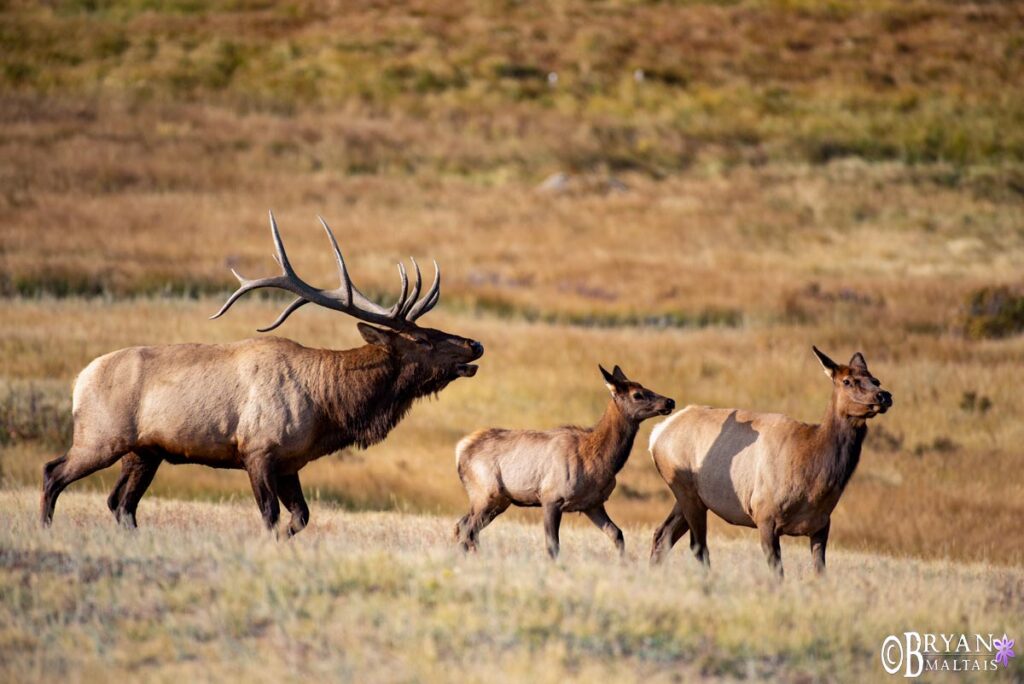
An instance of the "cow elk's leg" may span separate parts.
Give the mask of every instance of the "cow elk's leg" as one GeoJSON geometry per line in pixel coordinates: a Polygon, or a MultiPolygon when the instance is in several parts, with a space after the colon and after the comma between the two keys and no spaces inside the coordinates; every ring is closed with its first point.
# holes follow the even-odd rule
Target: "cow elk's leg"
{"type": "Polygon", "coordinates": [[[603,504],[585,512],[588,518],[601,530],[610,538],[615,545],[620,557],[625,557],[625,552],[624,537],[620,528],[611,520],[603,504]]]}
{"type": "Polygon", "coordinates": [[[682,507],[677,503],[666,519],[654,534],[650,558],[651,566],[657,565],[664,561],[675,544],[689,529],[682,507]]]}
{"type": "Polygon", "coordinates": [[[289,537],[293,536],[302,530],[307,525],[309,518],[309,509],[302,492],[299,477],[296,472],[295,474],[277,476],[277,483],[278,497],[291,514],[291,519],[287,531],[289,537]]]}
{"type": "Polygon", "coordinates": [[[830,521],[822,528],[810,536],[810,547],[815,570],[818,575],[824,575],[826,567],[826,550],[830,527],[830,521]]]}
{"type": "Polygon", "coordinates": [[[709,552],[707,544],[707,508],[701,505],[686,511],[686,516],[687,522],[690,528],[690,547],[693,554],[706,570],[710,568],[710,563],[709,552]]]}
{"type": "Polygon", "coordinates": [[[51,524],[57,498],[65,488],[74,482],[115,463],[127,451],[122,449],[103,448],[99,449],[86,449],[74,446],[65,455],[49,462],[44,467],[43,476],[43,489],[41,499],[41,521],[44,526],[51,524]]]}
{"type": "Polygon", "coordinates": [[[272,531],[276,528],[280,514],[280,508],[277,489],[277,480],[268,462],[264,459],[253,459],[246,463],[246,469],[249,476],[254,495],[267,528],[272,531]]]}
{"type": "Polygon", "coordinates": [[[777,575],[780,581],[784,575],[782,563],[781,552],[780,537],[774,525],[769,523],[763,523],[758,525],[761,541],[761,545],[769,566],[777,575]]]}
{"type": "MultiPolygon", "coordinates": [[[[139,502],[152,482],[162,460],[159,456],[132,452],[122,459],[122,473],[121,478],[124,482],[119,481],[111,498],[118,493],[118,500],[112,510],[119,523],[130,528],[136,528],[136,513],[139,502]]],[[[108,508],[112,501],[108,500],[108,508]]]]}
{"type": "Polygon", "coordinates": [[[544,522],[547,544],[547,550],[552,560],[556,560],[559,554],[559,531],[562,514],[560,504],[556,504],[549,503],[543,505],[544,518],[544,522]]]}

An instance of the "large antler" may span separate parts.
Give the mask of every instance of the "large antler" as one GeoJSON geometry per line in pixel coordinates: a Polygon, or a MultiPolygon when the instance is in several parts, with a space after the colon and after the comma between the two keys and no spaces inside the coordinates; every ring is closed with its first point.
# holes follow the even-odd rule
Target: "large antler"
{"type": "Polygon", "coordinates": [[[340,284],[335,290],[324,290],[313,287],[302,280],[291,267],[274,216],[270,211],[270,225],[276,252],[276,260],[284,272],[278,276],[249,280],[240,275],[232,268],[232,272],[239,281],[240,286],[211,319],[219,318],[243,295],[252,290],[268,287],[282,289],[297,295],[270,326],[258,329],[259,332],[267,332],[280,326],[294,311],[308,303],[312,303],[347,314],[364,321],[396,329],[408,327],[437,304],[440,296],[440,269],[434,260],[435,276],[432,285],[422,299],[418,299],[422,284],[421,271],[415,259],[411,259],[415,272],[415,282],[410,293],[408,287],[408,276],[404,265],[399,262],[398,267],[402,285],[402,292],[398,300],[389,308],[382,307],[369,299],[352,283],[345,261],[333,232],[322,217],[318,217],[329,238],[338,265],[340,284]]]}

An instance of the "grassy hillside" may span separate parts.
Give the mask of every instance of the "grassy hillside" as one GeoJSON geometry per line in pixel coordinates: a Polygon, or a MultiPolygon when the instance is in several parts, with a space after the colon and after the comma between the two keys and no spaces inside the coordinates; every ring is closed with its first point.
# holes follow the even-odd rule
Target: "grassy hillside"
{"type": "MultiPolygon", "coordinates": [[[[440,261],[445,275],[442,305],[423,322],[480,338],[488,349],[479,375],[418,406],[384,445],[317,461],[302,476],[311,494],[347,507],[455,514],[465,504],[451,462],[460,435],[482,426],[537,427],[594,420],[605,401],[595,364],[619,363],[636,378],[680,401],[778,411],[812,422],[822,414],[829,390],[809,350],[812,343],[841,359],[860,349],[897,401],[894,410],[873,422],[863,462],[836,514],[833,542],[847,549],[1011,564],[1024,560],[1021,396],[1024,314],[1024,16],[1021,3],[778,1],[711,2],[405,3],[102,0],[6,1],[0,4],[0,476],[8,483],[38,487],[42,463],[68,446],[70,386],[78,370],[99,354],[127,345],[238,340],[273,319],[284,300],[244,302],[216,323],[205,320],[232,286],[229,265],[252,277],[272,271],[266,209],[275,209],[294,265],[315,284],[334,283],[333,262],[313,216],[323,213],[338,233],[356,281],[383,301],[396,293],[395,261],[410,254],[440,261]],[[569,175],[564,189],[542,190],[536,186],[558,171],[569,175]]],[[[635,524],[659,522],[669,507],[668,493],[639,446],[610,505],[614,517],[635,524]]],[[[164,466],[153,487],[154,495],[212,499],[251,496],[242,474],[164,466]]],[[[351,321],[306,307],[278,332],[306,344],[339,348],[358,343],[351,321]]],[[[113,470],[79,486],[109,488],[113,470]]],[[[716,528],[713,539],[750,533],[716,528]]]]}
{"type": "MultiPolygon", "coordinates": [[[[773,582],[754,543],[712,541],[712,574],[704,576],[688,552],[678,551],[663,570],[651,571],[641,557],[652,528],[627,528],[628,560],[619,564],[607,539],[594,529],[574,524],[563,531],[563,558],[555,565],[545,560],[540,524],[526,527],[501,519],[483,533],[481,554],[462,558],[450,545],[451,519],[386,513],[349,513],[318,506],[312,526],[290,542],[276,543],[261,532],[258,516],[250,505],[154,501],[144,505],[141,529],[133,534],[115,527],[100,496],[69,494],[61,499],[53,529],[42,535],[37,528],[35,491],[0,490],[0,514],[9,523],[0,528],[0,676],[9,681],[210,680],[294,681],[316,679],[419,681],[690,681],[698,676],[725,681],[740,679],[870,681],[883,677],[878,651],[885,636],[907,630],[1022,634],[1024,572],[985,565],[919,561],[840,552],[830,555],[830,574],[820,582],[811,576],[804,543],[783,548],[789,578],[781,587],[773,582]]],[[[993,672],[957,675],[957,681],[992,681],[993,672]]],[[[1021,657],[1011,660],[1010,678],[1024,677],[1021,657]]]]}

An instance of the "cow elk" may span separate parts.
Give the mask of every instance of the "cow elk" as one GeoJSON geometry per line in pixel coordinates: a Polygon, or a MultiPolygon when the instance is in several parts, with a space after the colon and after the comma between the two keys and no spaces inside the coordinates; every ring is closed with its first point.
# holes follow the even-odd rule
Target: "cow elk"
{"type": "Polygon", "coordinates": [[[657,415],[668,415],[675,408],[674,400],[659,395],[628,379],[616,365],[612,374],[600,367],[612,399],[595,427],[566,426],[545,431],[493,429],[480,430],[464,438],[456,446],[456,468],[470,501],[470,510],[455,526],[456,541],[464,551],[476,550],[479,532],[511,505],[543,508],[548,553],[556,559],[559,551],[559,530],[562,513],[582,512],[614,542],[620,554],[624,554],[624,535],[607,514],[604,505],[614,489],[616,476],[628,459],[640,422],[657,415]]]}
{"type": "Polygon", "coordinates": [[[389,309],[372,302],[353,284],[332,230],[321,220],[336,259],[341,284],[334,290],[317,289],[300,279],[290,264],[272,213],[269,222],[282,275],[249,281],[235,273],[241,285],[212,318],[218,318],[245,293],[261,288],[278,288],[297,296],[264,332],[277,328],[295,311],[310,302],[355,317],[366,346],[344,351],[308,348],[284,338],[256,338],[225,345],[187,344],[127,348],[96,358],[78,375],[73,392],[73,443],[65,455],[45,464],[41,509],[42,524],[50,524],[58,496],[69,484],[122,459],[122,473],[107,503],[120,523],[134,527],[136,507],[162,461],[246,470],[267,528],[277,527],[281,501],[291,514],[288,535],[301,531],[309,517],[298,474],[306,463],[351,445],[367,447],[384,439],[418,398],[439,392],[456,378],[473,376],[484,347],[476,341],[417,325],[416,321],[436,305],[440,296],[440,271],[436,264],[433,284],[421,299],[422,277],[414,260],[415,280],[410,292],[406,268],[399,263],[402,292],[389,309]]]}
{"type": "Polygon", "coordinates": [[[688,406],[656,426],[651,436],[650,449],[658,470],[676,497],[674,508],[654,535],[651,554],[652,565],[662,561],[679,538],[689,530],[691,551],[706,566],[710,565],[706,538],[708,509],[732,524],[757,528],[768,565],[782,578],[780,535],[809,536],[815,571],[824,573],[831,514],[858,464],[868,419],[885,412],[893,405],[892,394],[881,389],[861,353],[855,353],[848,365],[837,364],[814,346],[814,352],[834,386],[823,423],[812,426],[778,414],[755,413],[741,410],[688,406]]]}

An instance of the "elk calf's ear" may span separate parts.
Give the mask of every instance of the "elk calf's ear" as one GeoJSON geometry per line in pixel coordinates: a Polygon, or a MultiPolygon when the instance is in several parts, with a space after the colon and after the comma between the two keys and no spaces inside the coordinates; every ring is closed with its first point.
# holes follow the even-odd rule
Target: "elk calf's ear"
{"type": "MultiPolygon", "coordinates": [[[[615,394],[618,388],[619,382],[613,374],[609,372],[600,365],[599,368],[605,381],[606,386],[613,395],[615,394]]],[[[619,370],[617,366],[615,370],[619,370]]]]}
{"type": "Polygon", "coordinates": [[[624,373],[618,365],[615,365],[612,374],[615,380],[621,383],[630,382],[624,373]]]}
{"type": "Polygon", "coordinates": [[[357,327],[360,334],[367,343],[382,346],[388,346],[390,342],[390,334],[386,331],[364,323],[358,322],[357,327]]]}
{"type": "Polygon", "coordinates": [[[866,371],[868,370],[866,361],[861,351],[854,354],[849,363],[849,366],[856,369],[866,371]]]}
{"type": "Polygon", "coordinates": [[[822,366],[826,375],[830,378],[833,378],[838,365],[825,354],[819,350],[816,346],[812,346],[812,349],[822,366]]]}

